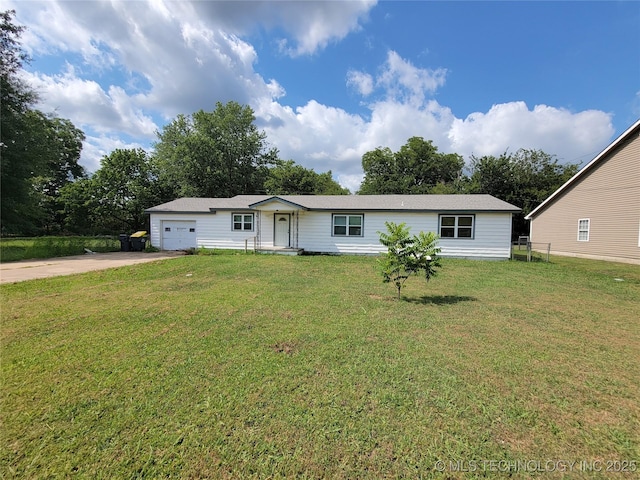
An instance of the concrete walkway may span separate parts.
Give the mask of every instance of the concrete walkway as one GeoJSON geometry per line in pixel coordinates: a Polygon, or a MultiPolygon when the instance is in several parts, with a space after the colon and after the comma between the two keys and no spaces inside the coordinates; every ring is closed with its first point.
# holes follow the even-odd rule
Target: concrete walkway
{"type": "Polygon", "coordinates": [[[0,264],[0,284],[8,283],[73,274],[131,265],[165,259],[174,258],[184,255],[184,252],[163,251],[150,253],[136,252],[121,252],[99,253],[46,259],[28,260],[0,264]]]}

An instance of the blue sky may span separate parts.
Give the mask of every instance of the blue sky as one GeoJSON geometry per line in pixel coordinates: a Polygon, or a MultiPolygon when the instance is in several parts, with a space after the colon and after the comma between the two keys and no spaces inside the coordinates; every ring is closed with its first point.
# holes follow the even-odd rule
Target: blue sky
{"type": "Polygon", "coordinates": [[[142,147],[151,151],[156,132],[180,113],[189,114],[199,109],[212,110],[217,102],[237,101],[251,106],[269,142],[280,150],[280,156],[321,172],[331,169],[335,179],[355,192],[362,177],[361,154],[382,145],[396,150],[413,135],[433,140],[440,150],[469,156],[494,155],[523,148],[542,149],[563,161],[586,163],[640,117],[640,2],[625,1],[587,2],[376,2],[372,1],[290,2],[65,1],[23,2],[0,0],[0,10],[16,9],[18,23],[28,26],[22,43],[33,59],[24,76],[41,94],[40,108],[72,120],[87,136],[81,161],[90,172],[98,169],[100,158],[116,148],[142,147]]]}

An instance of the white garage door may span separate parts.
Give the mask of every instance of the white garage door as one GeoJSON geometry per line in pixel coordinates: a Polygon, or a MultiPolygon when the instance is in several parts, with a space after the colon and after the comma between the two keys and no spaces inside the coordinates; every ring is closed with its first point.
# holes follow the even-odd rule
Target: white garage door
{"type": "Polygon", "coordinates": [[[162,221],[162,250],[183,250],[197,246],[196,239],[196,221],[162,221]]]}

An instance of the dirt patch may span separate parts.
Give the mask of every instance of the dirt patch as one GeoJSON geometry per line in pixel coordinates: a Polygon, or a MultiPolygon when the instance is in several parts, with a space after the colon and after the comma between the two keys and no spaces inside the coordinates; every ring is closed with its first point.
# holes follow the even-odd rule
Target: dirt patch
{"type": "Polygon", "coordinates": [[[287,355],[291,355],[298,350],[298,346],[294,343],[290,342],[280,342],[270,346],[270,348],[279,353],[283,353],[287,355]]]}

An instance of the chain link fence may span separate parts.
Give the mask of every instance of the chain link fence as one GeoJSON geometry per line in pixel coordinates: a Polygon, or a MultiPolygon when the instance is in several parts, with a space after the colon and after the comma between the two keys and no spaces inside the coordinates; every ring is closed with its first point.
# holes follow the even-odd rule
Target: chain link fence
{"type": "Polygon", "coordinates": [[[540,261],[549,262],[550,256],[551,243],[535,242],[531,242],[527,236],[520,236],[517,241],[513,242],[511,252],[511,258],[514,260],[518,260],[530,262],[533,261],[540,261]]]}

